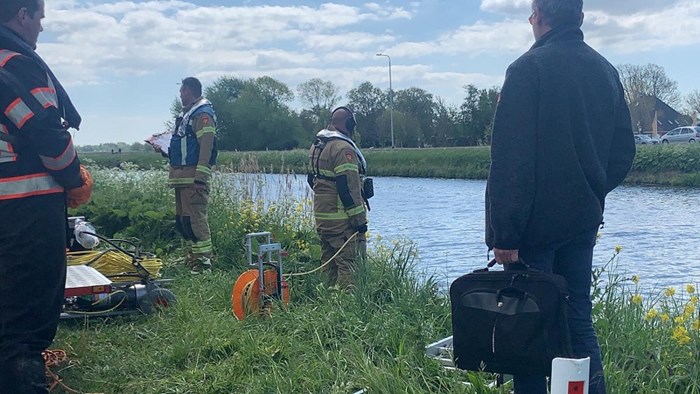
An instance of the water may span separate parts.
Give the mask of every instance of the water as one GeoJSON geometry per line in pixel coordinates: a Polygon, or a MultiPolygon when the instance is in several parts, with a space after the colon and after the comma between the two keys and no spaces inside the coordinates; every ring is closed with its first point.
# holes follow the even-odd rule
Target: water
{"type": "MultiPolygon", "coordinates": [[[[373,239],[377,234],[388,240],[410,239],[417,245],[419,253],[418,270],[428,275],[434,275],[445,288],[458,276],[485,266],[487,249],[484,243],[484,201],[485,181],[384,177],[375,177],[375,196],[371,200],[371,207],[369,229],[373,239]]],[[[693,189],[663,188],[659,187],[623,186],[613,191],[606,200],[605,226],[598,244],[594,250],[594,265],[601,266],[609,260],[618,245],[624,247],[618,259],[617,272],[641,277],[641,285],[650,288],[684,285],[688,283],[700,283],[700,191],[693,189]]],[[[305,177],[298,176],[291,182],[284,182],[288,187],[291,183],[300,199],[308,194],[305,177]]],[[[270,175],[266,184],[281,184],[275,175],[270,175]]]]}

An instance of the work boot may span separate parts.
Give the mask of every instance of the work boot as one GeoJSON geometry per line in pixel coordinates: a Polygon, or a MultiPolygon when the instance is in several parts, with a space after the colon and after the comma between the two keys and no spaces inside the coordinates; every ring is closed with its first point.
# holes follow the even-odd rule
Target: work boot
{"type": "Polygon", "coordinates": [[[197,275],[203,273],[211,273],[211,265],[212,267],[211,261],[209,257],[198,257],[191,261],[190,266],[190,273],[193,275],[197,275]]]}

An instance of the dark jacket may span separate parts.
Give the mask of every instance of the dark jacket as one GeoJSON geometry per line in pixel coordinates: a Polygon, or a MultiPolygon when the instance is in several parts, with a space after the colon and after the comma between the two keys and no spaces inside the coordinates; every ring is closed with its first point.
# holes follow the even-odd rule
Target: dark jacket
{"type": "Polygon", "coordinates": [[[523,55],[509,66],[497,107],[492,138],[491,167],[486,193],[486,242],[489,247],[509,250],[538,247],[572,238],[599,225],[602,221],[606,195],[623,181],[633,162],[635,149],[630,117],[618,73],[610,63],[583,41],[583,32],[576,26],[563,26],[546,33],[523,55]]]}

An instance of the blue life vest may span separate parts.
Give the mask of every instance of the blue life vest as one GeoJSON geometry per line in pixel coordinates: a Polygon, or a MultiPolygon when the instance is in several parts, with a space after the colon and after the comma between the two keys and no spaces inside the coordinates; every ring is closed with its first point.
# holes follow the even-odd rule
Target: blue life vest
{"type": "MultiPolygon", "coordinates": [[[[197,109],[189,116],[184,135],[179,135],[176,131],[173,135],[170,142],[169,152],[170,166],[197,166],[199,158],[199,145],[196,134],[193,129],[192,124],[193,120],[200,114],[205,113],[209,115],[213,122],[212,126],[216,128],[216,116],[212,106],[207,104],[202,106],[197,109]]],[[[217,147],[216,136],[215,134],[211,157],[208,164],[211,166],[215,165],[218,152],[217,147]]]]}

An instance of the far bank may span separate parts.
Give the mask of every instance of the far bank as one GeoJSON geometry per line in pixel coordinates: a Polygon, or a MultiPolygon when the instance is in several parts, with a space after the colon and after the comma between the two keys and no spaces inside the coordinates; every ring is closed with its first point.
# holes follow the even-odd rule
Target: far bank
{"type": "MultiPolygon", "coordinates": [[[[363,151],[368,163],[368,172],[370,176],[388,176],[430,178],[471,179],[487,179],[490,163],[490,147],[485,147],[475,147],[395,149],[367,149],[363,151]]],[[[666,145],[638,146],[637,153],[633,167],[625,182],[629,184],[641,184],[665,186],[700,187],[700,144],[683,144],[681,145],[666,145]]],[[[309,172],[307,150],[299,150],[285,151],[221,152],[219,156],[219,166],[242,172],[296,173],[300,174],[309,172]]],[[[131,162],[142,168],[160,168],[167,164],[165,159],[153,152],[125,152],[120,154],[102,153],[82,153],[81,157],[93,160],[96,164],[106,167],[115,167],[126,162],[131,162]]]]}

